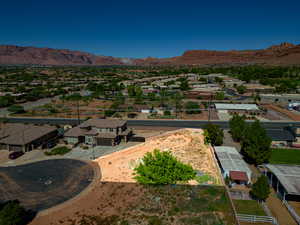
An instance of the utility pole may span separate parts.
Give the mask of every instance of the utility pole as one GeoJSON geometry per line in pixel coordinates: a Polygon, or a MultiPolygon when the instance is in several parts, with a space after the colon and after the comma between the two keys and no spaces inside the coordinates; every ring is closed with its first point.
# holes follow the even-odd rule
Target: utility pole
{"type": "Polygon", "coordinates": [[[79,99],[77,99],[77,112],[78,126],[80,123],[80,117],[79,104],[79,99]]]}
{"type": "Polygon", "coordinates": [[[211,115],[211,103],[212,99],[212,95],[211,93],[210,98],[208,106],[208,121],[210,121],[211,115]]]}

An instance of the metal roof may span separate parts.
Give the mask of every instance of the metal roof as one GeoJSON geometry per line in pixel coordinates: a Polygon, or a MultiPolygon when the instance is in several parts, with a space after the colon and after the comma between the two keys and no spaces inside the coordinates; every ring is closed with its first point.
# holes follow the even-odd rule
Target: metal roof
{"type": "Polygon", "coordinates": [[[289,165],[271,164],[266,164],[265,167],[269,169],[277,178],[280,182],[288,194],[296,195],[300,195],[300,165],[289,165]]]}
{"type": "MultiPolygon", "coordinates": [[[[214,147],[217,157],[223,169],[224,170],[229,172],[232,171],[237,171],[246,172],[247,174],[251,174],[251,170],[250,169],[239,153],[234,147],[224,146],[218,146],[214,147]]],[[[249,179],[250,181],[250,177],[248,177],[249,179]]]]}
{"type": "Polygon", "coordinates": [[[259,110],[258,106],[255,104],[233,104],[219,103],[215,103],[215,106],[217,110],[259,110]]]}
{"type": "Polygon", "coordinates": [[[274,141],[294,141],[295,139],[295,138],[294,134],[290,131],[286,129],[266,129],[266,132],[269,137],[274,141]]]}

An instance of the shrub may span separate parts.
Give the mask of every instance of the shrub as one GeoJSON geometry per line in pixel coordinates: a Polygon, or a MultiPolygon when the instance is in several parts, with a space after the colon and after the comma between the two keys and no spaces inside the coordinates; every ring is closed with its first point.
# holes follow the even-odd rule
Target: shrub
{"type": "Polygon", "coordinates": [[[26,211],[19,203],[19,201],[15,200],[13,201],[9,201],[5,203],[0,206],[0,224],[3,225],[24,225],[28,223],[34,217],[34,213],[30,211],[26,211]]]}
{"type": "Polygon", "coordinates": [[[20,105],[13,105],[9,107],[8,106],[8,111],[13,113],[17,113],[15,114],[20,113],[21,113],[25,112],[24,107],[20,105]]]}
{"type": "Polygon", "coordinates": [[[168,110],[167,110],[165,111],[164,112],[164,116],[170,116],[171,114],[172,113],[168,110]]]}
{"type": "Polygon", "coordinates": [[[268,182],[267,177],[263,175],[261,175],[258,179],[253,185],[250,193],[252,193],[250,194],[259,200],[264,201],[268,198],[268,197],[270,193],[270,188],[268,182]]]}
{"type": "Polygon", "coordinates": [[[149,152],[144,156],[141,163],[134,169],[136,173],[135,179],[140,183],[145,184],[173,184],[179,181],[185,182],[195,178],[196,173],[190,165],[183,164],[179,161],[173,156],[172,156],[170,152],[162,152],[156,149],[153,153],[149,152]]]}
{"type": "Polygon", "coordinates": [[[197,114],[201,113],[199,104],[196,102],[188,101],[190,102],[187,102],[185,106],[186,112],[188,114],[197,114]]]}
{"type": "Polygon", "coordinates": [[[63,155],[69,152],[70,151],[72,150],[64,146],[61,147],[59,147],[55,148],[48,152],[46,150],[45,155],[51,156],[52,155],[63,155]]]}

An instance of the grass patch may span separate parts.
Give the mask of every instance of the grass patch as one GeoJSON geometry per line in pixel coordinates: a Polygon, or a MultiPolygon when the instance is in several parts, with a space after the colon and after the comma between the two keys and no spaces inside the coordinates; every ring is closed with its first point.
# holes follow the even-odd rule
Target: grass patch
{"type": "Polygon", "coordinates": [[[245,214],[261,216],[266,216],[266,215],[262,207],[257,201],[253,200],[233,200],[235,207],[237,211],[237,213],[241,214],[245,214]]]}
{"type": "Polygon", "coordinates": [[[44,154],[48,156],[55,155],[63,155],[71,151],[72,150],[64,146],[61,147],[58,147],[53,149],[50,151],[46,151],[44,154]]]}
{"type": "Polygon", "coordinates": [[[272,149],[272,153],[269,162],[273,164],[300,164],[300,150],[296,149],[272,149]]]}
{"type": "Polygon", "coordinates": [[[200,184],[206,184],[210,183],[212,184],[216,184],[215,178],[207,174],[205,174],[201,176],[196,176],[195,180],[200,184]]]}

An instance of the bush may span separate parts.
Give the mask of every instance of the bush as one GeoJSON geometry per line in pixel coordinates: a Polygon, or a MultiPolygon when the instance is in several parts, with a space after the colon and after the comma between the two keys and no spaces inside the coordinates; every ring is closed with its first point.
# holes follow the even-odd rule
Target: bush
{"type": "Polygon", "coordinates": [[[0,206],[0,224],[3,225],[23,225],[28,224],[29,221],[33,219],[34,215],[34,212],[30,211],[26,211],[19,203],[19,201],[15,200],[13,201],[9,201],[5,203],[0,206]]]}
{"type": "Polygon", "coordinates": [[[270,188],[268,182],[267,177],[263,175],[261,175],[258,179],[253,185],[250,193],[251,193],[252,196],[259,200],[264,201],[267,199],[270,193],[270,188]]]}
{"type": "Polygon", "coordinates": [[[51,156],[52,155],[63,155],[69,152],[70,151],[72,150],[64,146],[61,147],[59,147],[55,148],[48,152],[46,150],[45,155],[51,156]]]}
{"type": "Polygon", "coordinates": [[[174,184],[178,182],[178,181],[185,182],[195,178],[196,173],[190,165],[183,164],[179,161],[173,156],[172,156],[170,152],[161,152],[156,149],[153,153],[149,152],[144,156],[141,163],[134,169],[136,173],[135,179],[142,184],[174,184]]]}
{"type": "Polygon", "coordinates": [[[167,110],[165,111],[164,112],[164,116],[170,116],[171,114],[172,113],[168,110],[167,110]]]}
{"type": "Polygon", "coordinates": [[[8,111],[13,113],[17,113],[15,114],[20,113],[21,113],[25,112],[24,107],[20,105],[13,105],[9,107],[8,106],[8,111]]]}
{"type": "Polygon", "coordinates": [[[185,106],[186,112],[188,114],[197,114],[201,113],[199,104],[196,102],[188,101],[190,102],[187,102],[185,106]]]}

